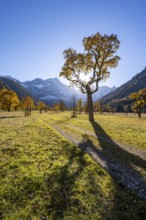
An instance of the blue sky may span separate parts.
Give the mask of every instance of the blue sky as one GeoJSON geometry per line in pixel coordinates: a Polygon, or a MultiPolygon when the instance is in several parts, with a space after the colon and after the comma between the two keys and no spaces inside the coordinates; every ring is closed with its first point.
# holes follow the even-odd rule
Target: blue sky
{"type": "MultiPolygon", "coordinates": [[[[0,0],[0,75],[10,75],[21,81],[31,80],[38,77],[45,79],[59,76],[64,61],[62,53],[67,48],[71,47],[79,52],[83,52],[82,39],[98,32],[102,34],[116,34],[121,42],[118,54],[121,58],[118,67],[115,69],[111,69],[111,77],[105,82],[99,85],[119,86],[132,78],[137,73],[141,72],[146,67],[146,0],[62,0],[0,0]]],[[[63,78],[59,78],[64,82],[63,78]]]]}

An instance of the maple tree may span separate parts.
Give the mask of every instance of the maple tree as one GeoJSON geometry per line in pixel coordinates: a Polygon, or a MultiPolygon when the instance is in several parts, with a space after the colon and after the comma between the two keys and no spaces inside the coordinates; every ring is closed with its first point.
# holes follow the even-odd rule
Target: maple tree
{"type": "Polygon", "coordinates": [[[146,104],[146,88],[145,88],[143,89],[142,89],[137,92],[132,93],[129,97],[134,100],[134,103],[131,107],[131,109],[135,111],[138,115],[139,118],[141,118],[141,114],[143,109],[146,104]]]}
{"type": "Polygon", "coordinates": [[[35,107],[33,99],[29,96],[26,96],[23,101],[23,102],[22,106],[25,111],[25,116],[31,115],[31,110],[35,107]]]}
{"type": "Polygon", "coordinates": [[[71,84],[74,85],[80,89],[82,93],[87,93],[88,109],[89,119],[90,121],[94,121],[93,107],[92,94],[98,91],[98,85],[100,81],[105,80],[110,76],[109,68],[115,68],[117,65],[120,58],[119,56],[115,55],[119,47],[120,42],[117,38],[117,36],[112,34],[108,36],[109,35],[101,35],[98,31],[96,34],[89,37],[86,37],[83,39],[84,53],[77,53],[77,51],[70,48],[66,50],[63,52],[65,60],[60,76],[63,76],[70,81],[71,84]]]}
{"type": "Polygon", "coordinates": [[[0,92],[0,105],[1,109],[9,111],[12,109],[16,109],[16,108],[20,103],[19,99],[17,95],[14,91],[10,90],[3,88],[5,89],[1,89],[0,92]]]}
{"type": "Polygon", "coordinates": [[[37,107],[37,108],[40,112],[41,115],[42,111],[46,109],[46,106],[44,102],[43,101],[39,101],[37,107]]]}

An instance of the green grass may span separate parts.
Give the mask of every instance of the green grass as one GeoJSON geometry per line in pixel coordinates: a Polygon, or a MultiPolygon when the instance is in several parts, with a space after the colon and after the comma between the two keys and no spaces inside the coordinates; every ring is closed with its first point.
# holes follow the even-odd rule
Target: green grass
{"type": "Polygon", "coordinates": [[[47,123],[58,126],[61,131],[65,132],[67,138],[72,136],[71,140],[75,140],[83,146],[85,147],[89,146],[94,149],[103,154],[105,157],[114,162],[125,166],[133,172],[141,176],[145,179],[146,177],[146,129],[145,122],[146,124],[146,119],[139,120],[134,114],[128,116],[122,115],[106,115],[108,114],[103,115],[95,114],[95,122],[91,124],[88,120],[88,116],[84,114],[80,115],[76,118],[71,119],[70,114],[66,112],[58,114],[50,113],[39,115],[39,117],[47,123]]]}
{"type": "MultiPolygon", "coordinates": [[[[27,220],[35,219],[33,220],[67,219],[65,220],[74,219],[130,219],[143,219],[146,215],[146,203],[140,199],[132,192],[120,186],[99,166],[86,154],[85,154],[75,146],[67,141],[39,118],[39,114],[33,113],[31,117],[23,117],[23,113],[10,113],[0,112],[0,200],[0,219],[9,220],[27,220]]],[[[69,115],[65,114],[59,115],[44,114],[40,117],[47,119],[51,124],[55,121],[59,123],[67,119],[66,123],[69,123],[69,115]]],[[[84,123],[89,124],[86,121],[86,116],[81,117],[79,121],[73,119],[71,123],[78,126],[78,122],[82,128],[84,123]]]]}
{"type": "MultiPolygon", "coordinates": [[[[109,114],[105,114],[99,115],[101,114],[95,114],[95,120],[109,137],[122,144],[124,144],[132,147],[136,149],[139,149],[146,150],[146,118],[139,119],[136,115],[132,114],[127,116],[123,114],[117,114],[113,115],[109,114]]],[[[88,131],[95,133],[95,131],[92,125],[88,120],[88,115],[83,114],[79,115],[75,118],[71,119],[71,113],[67,112],[69,113],[62,113],[56,114],[52,113],[45,115],[50,123],[52,122],[57,123],[61,125],[61,123],[65,123],[66,126],[72,125],[76,126],[81,129],[85,129],[88,131]]],[[[97,132],[101,135],[104,133],[100,130],[97,132]]],[[[44,117],[44,115],[41,116],[44,117]]]]}

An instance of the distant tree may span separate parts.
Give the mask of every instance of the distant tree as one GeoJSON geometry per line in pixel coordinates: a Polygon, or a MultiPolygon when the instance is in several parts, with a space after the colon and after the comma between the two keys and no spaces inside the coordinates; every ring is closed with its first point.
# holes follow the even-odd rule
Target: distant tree
{"type": "Polygon", "coordinates": [[[80,115],[83,107],[82,106],[82,99],[79,99],[77,102],[77,110],[80,115]]]}
{"type": "Polygon", "coordinates": [[[112,106],[111,104],[111,109],[113,115],[116,111],[117,113],[117,107],[114,103],[112,106]]]}
{"type": "Polygon", "coordinates": [[[59,103],[54,103],[54,104],[52,109],[57,112],[59,112],[60,108],[60,107],[59,103]]]}
{"type": "Polygon", "coordinates": [[[117,109],[116,105],[113,104],[113,103],[109,103],[105,105],[105,109],[107,112],[111,112],[113,115],[115,113],[117,109]]]}
{"type": "Polygon", "coordinates": [[[3,88],[1,89],[0,90],[0,108],[3,109],[3,105],[2,107],[3,103],[3,100],[4,92],[8,90],[4,88],[3,88]]]}
{"type": "Polygon", "coordinates": [[[40,115],[44,109],[45,111],[46,106],[44,102],[43,101],[39,101],[37,107],[37,108],[40,112],[40,115]]]}
{"type": "Polygon", "coordinates": [[[46,112],[52,109],[51,108],[49,105],[45,105],[44,110],[46,112]]]}
{"type": "Polygon", "coordinates": [[[59,109],[60,111],[64,111],[66,108],[66,107],[63,100],[62,99],[59,103],[59,109]]]}
{"type": "Polygon", "coordinates": [[[139,90],[139,93],[143,100],[146,101],[146,88],[142,88],[144,89],[139,90]]]}
{"type": "Polygon", "coordinates": [[[132,110],[137,113],[139,118],[141,118],[141,114],[143,109],[146,104],[146,88],[142,89],[137,92],[132,93],[129,97],[134,100],[134,103],[131,107],[132,110]]]}
{"type": "Polygon", "coordinates": [[[143,102],[141,101],[137,101],[133,103],[131,107],[131,111],[132,110],[137,113],[139,118],[141,118],[141,115],[143,106],[143,102]]]}
{"type": "Polygon", "coordinates": [[[98,102],[94,102],[93,107],[94,105],[94,111],[97,112],[99,107],[99,103],[98,102]]]}
{"type": "Polygon", "coordinates": [[[89,110],[88,112],[88,101],[87,99],[83,106],[83,109],[86,114],[88,114],[89,110]]]}
{"type": "Polygon", "coordinates": [[[71,117],[73,118],[77,117],[76,104],[76,95],[73,95],[72,100],[72,112],[71,117]]]}
{"type": "Polygon", "coordinates": [[[94,104],[94,111],[96,111],[97,112],[98,111],[101,115],[103,112],[103,106],[101,102],[96,101],[94,104]]]}
{"type": "Polygon", "coordinates": [[[82,92],[87,94],[89,117],[89,121],[94,121],[92,94],[96,92],[98,89],[98,85],[100,81],[107,79],[110,75],[109,68],[113,68],[117,66],[119,60],[119,56],[113,55],[117,52],[120,43],[116,35],[111,34],[110,36],[106,35],[101,35],[100,33],[96,33],[96,34],[89,37],[83,38],[83,42],[85,53],[78,53],[74,50],[69,48],[70,49],[65,50],[64,53],[65,62],[63,66],[61,71],[60,76],[63,76],[68,79],[71,83],[72,84],[78,87],[82,92]],[[88,80],[87,78],[88,75],[88,80]]]}
{"type": "Polygon", "coordinates": [[[144,104],[143,109],[146,113],[146,88],[142,89],[139,91],[145,103],[144,104]]]}
{"type": "Polygon", "coordinates": [[[111,112],[111,107],[109,103],[104,106],[106,112],[109,112],[107,113],[111,112]]]}
{"type": "Polygon", "coordinates": [[[126,114],[127,116],[129,109],[129,105],[124,105],[123,107],[124,111],[126,114]]]}
{"type": "Polygon", "coordinates": [[[32,98],[30,96],[26,96],[24,99],[23,104],[22,103],[23,108],[25,111],[25,116],[31,115],[31,111],[34,107],[35,108],[34,102],[32,98]]]}
{"type": "Polygon", "coordinates": [[[1,89],[0,92],[0,105],[1,109],[9,111],[12,109],[15,109],[16,111],[18,104],[19,106],[20,102],[19,99],[17,95],[14,91],[5,89],[1,89]]]}
{"type": "Polygon", "coordinates": [[[20,102],[18,106],[19,109],[24,110],[23,106],[23,102],[20,102]]]}

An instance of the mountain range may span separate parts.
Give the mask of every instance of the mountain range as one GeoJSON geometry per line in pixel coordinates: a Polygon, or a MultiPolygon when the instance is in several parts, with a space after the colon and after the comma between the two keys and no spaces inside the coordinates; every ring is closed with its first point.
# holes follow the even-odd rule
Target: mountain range
{"type": "MultiPolygon", "coordinates": [[[[39,78],[33,79],[35,80],[29,81],[21,82],[16,79],[11,77],[12,76],[0,76],[0,88],[4,87],[3,86],[16,92],[20,100],[22,100],[24,96],[30,96],[37,102],[40,100],[44,101],[45,103],[50,105],[51,106],[55,103],[61,101],[62,99],[67,106],[71,106],[73,101],[73,96],[75,95],[77,99],[82,98],[83,102],[87,101],[86,100],[86,94],[81,93],[80,91],[73,88],[71,88],[64,84],[57,78],[49,78],[45,80],[39,78]]],[[[118,88],[114,87],[111,88],[106,86],[101,86],[97,92],[93,94],[93,101],[99,101],[103,104],[113,103],[114,105],[116,102],[116,106],[121,105],[119,106],[126,104],[130,102],[129,98],[128,98],[131,93],[136,92],[145,87],[146,87],[146,68],[144,68],[141,72],[137,74],[130,80],[119,87],[118,88]]]]}
{"type": "MultiPolygon", "coordinates": [[[[74,94],[78,100],[81,97],[84,103],[86,100],[86,94],[82,94],[80,91],[73,88],[71,88],[61,82],[60,81],[59,79],[55,78],[50,78],[45,80],[38,78],[35,79],[31,81],[21,82],[14,78],[10,76],[0,76],[0,80],[5,86],[12,90],[16,92],[20,100],[24,99],[22,98],[29,95],[30,96],[37,102],[38,100],[42,100],[43,101],[51,106],[55,103],[61,101],[62,99],[67,106],[71,106],[72,104],[74,94]]],[[[107,94],[115,89],[115,87],[109,88],[111,87],[104,86],[100,86],[98,92],[97,92],[93,94],[93,101],[95,101],[107,94]]]]}

